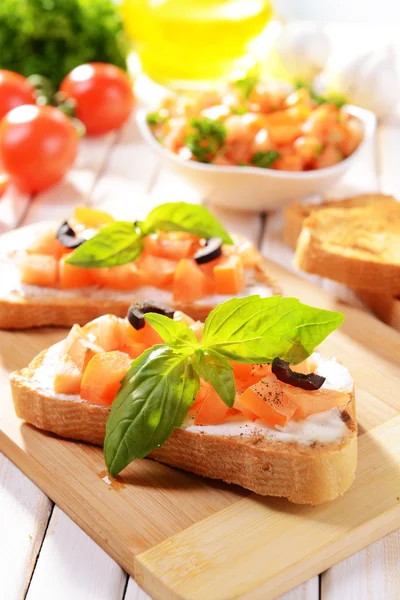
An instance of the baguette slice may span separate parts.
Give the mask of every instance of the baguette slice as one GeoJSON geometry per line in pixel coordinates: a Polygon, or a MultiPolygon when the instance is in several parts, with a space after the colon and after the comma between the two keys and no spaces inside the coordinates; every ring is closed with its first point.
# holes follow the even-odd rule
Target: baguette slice
{"type": "MultiPolygon", "coordinates": [[[[320,204],[304,203],[297,201],[291,204],[285,209],[284,220],[284,242],[295,250],[305,220],[316,212],[331,208],[345,209],[341,216],[346,219],[346,209],[369,207],[374,206],[376,210],[381,211],[386,210],[386,206],[393,206],[394,198],[380,194],[368,194],[338,200],[326,201],[320,204]]],[[[400,298],[388,291],[378,274],[381,270],[380,264],[374,263],[369,265],[373,278],[377,277],[378,290],[374,282],[368,279],[371,289],[364,287],[357,290],[357,294],[374,312],[377,316],[390,325],[400,330],[400,298]]],[[[301,269],[305,263],[309,266],[313,258],[305,256],[308,252],[308,243],[298,250],[302,258],[296,259],[301,269]]],[[[359,281],[360,276],[363,272],[364,266],[360,263],[358,267],[356,262],[355,267],[358,271],[358,275],[349,283],[349,279],[352,275],[345,271],[344,276],[348,285],[352,287],[356,286],[355,281],[359,281]]],[[[341,274],[333,272],[330,267],[332,278],[338,279],[341,274]]],[[[400,238],[400,224],[397,224],[397,237],[400,238]]],[[[339,263],[345,261],[345,257],[336,259],[339,263]]],[[[328,265],[320,267],[325,271],[328,265]]],[[[321,252],[319,263],[323,260],[321,252]]],[[[313,252],[318,252],[313,245],[313,252]]],[[[397,202],[396,214],[399,212],[397,202]]],[[[325,255],[327,262],[331,259],[325,255]]]]}
{"type": "MultiPolygon", "coordinates": [[[[214,435],[177,428],[164,445],[151,453],[150,457],[160,462],[204,476],[240,485],[259,494],[284,497],[295,503],[304,504],[316,504],[333,499],[344,493],[353,481],[357,457],[357,429],[355,414],[354,394],[350,393],[350,402],[341,416],[347,433],[339,443],[305,445],[267,439],[261,433],[249,436],[214,435]]],[[[52,381],[40,381],[35,377],[46,359],[46,373],[49,373],[51,347],[37,356],[28,367],[10,375],[12,395],[17,416],[38,428],[55,433],[60,436],[99,445],[103,444],[109,407],[95,405],[83,400],[78,396],[56,396],[52,390],[52,381]]]]}
{"type": "Polygon", "coordinates": [[[342,208],[365,207],[375,204],[383,203],[389,200],[394,200],[393,196],[388,196],[380,194],[365,194],[341,199],[326,200],[319,204],[308,202],[295,201],[288,205],[284,210],[284,215],[283,238],[285,243],[294,250],[296,250],[298,240],[303,226],[304,220],[316,211],[322,210],[328,208],[342,208]]]}
{"type": "MultiPolygon", "coordinates": [[[[171,294],[167,291],[148,287],[130,291],[107,290],[93,287],[73,290],[63,290],[34,286],[22,286],[19,280],[19,274],[13,260],[13,254],[20,249],[24,248],[44,230],[54,227],[54,223],[43,223],[36,225],[32,225],[2,236],[0,246],[0,329],[26,329],[35,327],[52,326],[70,327],[76,323],[82,325],[104,314],[114,314],[121,317],[125,317],[129,307],[133,302],[149,299],[164,302],[176,309],[184,312],[196,320],[205,320],[211,310],[219,303],[230,298],[230,296],[211,296],[191,303],[174,301],[171,294]]],[[[269,276],[260,256],[260,263],[249,275],[249,281],[242,295],[260,294],[265,297],[282,293],[276,281],[269,276]]]]}
{"type": "Polygon", "coordinates": [[[390,198],[381,202],[359,207],[331,207],[316,211],[306,218],[298,241],[295,258],[295,266],[305,271],[338,281],[352,288],[384,293],[393,296],[400,295],[400,204],[390,198]]]}

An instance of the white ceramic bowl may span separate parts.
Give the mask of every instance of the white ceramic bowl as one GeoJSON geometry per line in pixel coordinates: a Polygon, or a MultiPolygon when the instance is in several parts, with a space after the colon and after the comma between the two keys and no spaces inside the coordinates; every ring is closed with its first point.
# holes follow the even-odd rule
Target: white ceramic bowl
{"type": "Polygon", "coordinates": [[[336,165],[326,168],[303,172],[292,172],[252,167],[218,166],[183,160],[160,144],[153,135],[146,121],[147,111],[140,111],[137,116],[139,128],[145,140],[158,155],[164,165],[171,168],[183,178],[200,189],[204,197],[210,202],[224,207],[246,211],[263,211],[279,207],[295,199],[300,199],[311,195],[324,193],[342,177],[358,158],[361,151],[373,135],[376,124],[376,117],[372,112],[348,104],[345,109],[348,113],[358,118],[364,125],[364,138],[355,152],[336,165]]]}

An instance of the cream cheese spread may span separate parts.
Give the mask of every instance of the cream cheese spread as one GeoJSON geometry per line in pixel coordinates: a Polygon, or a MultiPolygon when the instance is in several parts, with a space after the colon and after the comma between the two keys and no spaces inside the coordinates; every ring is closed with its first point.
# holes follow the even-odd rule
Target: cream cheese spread
{"type": "MultiPolygon", "coordinates": [[[[254,422],[236,416],[222,424],[206,426],[194,425],[193,418],[188,418],[180,428],[189,432],[207,435],[222,436],[262,436],[267,440],[289,443],[296,443],[309,446],[315,443],[327,444],[340,442],[345,436],[349,434],[349,430],[341,417],[340,409],[335,408],[330,410],[314,414],[300,421],[290,421],[283,427],[272,427],[260,419],[254,422]]],[[[42,363],[31,380],[31,385],[41,392],[51,396],[58,400],[84,402],[78,395],[55,394],[53,384],[55,370],[63,350],[65,341],[61,341],[49,348],[42,363]]],[[[339,363],[336,359],[326,357],[316,352],[308,359],[317,365],[316,372],[326,378],[322,388],[351,392],[353,388],[354,382],[347,368],[339,363]]]]}

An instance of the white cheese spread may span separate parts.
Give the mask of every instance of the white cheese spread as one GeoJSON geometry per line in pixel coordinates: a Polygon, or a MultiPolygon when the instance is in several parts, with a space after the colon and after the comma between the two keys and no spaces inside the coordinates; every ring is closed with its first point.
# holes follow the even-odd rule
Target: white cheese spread
{"type": "MultiPolygon", "coordinates": [[[[289,443],[296,443],[308,446],[316,442],[323,444],[338,443],[350,432],[342,418],[340,409],[335,408],[330,410],[314,414],[300,421],[289,421],[285,427],[271,427],[260,419],[254,422],[246,420],[238,415],[219,425],[202,426],[193,424],[193,418],[188,418],[181,428],[189,432],[207,435],[224,436],[243,436],[262,435],[267,440],[289,443]]],[[[55,369],[57,365],[64,346],[64,340],[49,348],[41,365],[36,371],[34,377],[31,381],[31,385],[47,395],[51,395],[54,399],[66,401],[85,402],[77,395],[55,394],[53,385],[55,369]]],[[[318,353],[314,353],[309,359],[317,365],[316,372],[327,378],[322,387],[350,393],[353,388],[354,382],[348,370],[335,359],[326,357],[318,353]]]]}

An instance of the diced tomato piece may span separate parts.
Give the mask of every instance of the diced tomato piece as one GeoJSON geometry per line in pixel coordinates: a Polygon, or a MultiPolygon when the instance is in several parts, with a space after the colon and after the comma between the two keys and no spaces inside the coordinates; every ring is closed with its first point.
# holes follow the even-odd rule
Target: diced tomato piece
{"type": "Polygon", "coordinates": [[[211,386],[210,383],[207,382],[200,378],[200,388],[197,394],[194,402],[190,408],[190,413],[197,413],[197,412],[199,408],[203,403],[208,393],[211,386]]]}
{"type": "Polygon", "coordinates": [[[236,398],[235,401],[234,405],[234,409],[238,411],[244,418],[250,420],[250,421],[254,421],[258,419],[258,416],[254,413],[249,410],[240,402],[240,398],[236,398]]]}
{"type": "Polygon", "coordinates": [[[136,263],[129,263],[124,265],[107,268],[100,268],[90,269],[94,283],[103,287],[108,288],[122,290],[131,290],[147,284],[148,280],[142,269],[140,269],[136,263]]]}
{"type": "Polygon", "coordinates": [[[196,236],[182,232],[161,232],[158,234],[153,234],[146,236],[144,240],[145,252],[151,255],[178,261],[183,258],[188,258],[192,256],[199,246],[201,240],[196,236]]]}
{"type": "Polygon", "coordinates": [[[157,287],[164,287],[169,285],[173,282],[175,273],[178,265],[177,261],[150,255],[145,255],[140,260],[140,267],[145,274],[149,283],[157,287]]]}
{"type": "Polygon", "coordinates": [[[160,335],[146,322],[144,327],[138,330],[134,329],[126,320],[127,326],[127,345],[143,344],[145,348],[149,348],[155,345],[159,344],[163,344],[164,342],[160,335]]]}
{"type": "Polygon", "coordinates": [[[99,228],[107,224],[114,222],[114,219],[111,215],[104,211],[97,209],[81,205],[75,207],[74,214],[74,220],[83,225],[87,228],[99,228]]]}
{"type": "Polygon", "coordinates": [[[297,406],[290,401],[288,397],[284,395],[282,386],[278,381],[271,378],[265,378],[245,390],[239,399],[240,403],[246,408],[263,420],[273,426],[278,425],[284,426],[287,422],[296,412],[297,406]]]}
{"type": "Polygon", "coordinates": [[[55,231],[49,230],[43,234],[29,246],[27,250],[28,254],[48,255],[58,259],[65,254],[71,251],[67,248],[66,248],[57,240],[55,231]]]}
{"type": "Polygon", "coordinates": [[[121,385],[121,382],[129,370],[132,360],[127,354],[117,351],[98,353],[91,359],[86,368],[83,375],[80,394],[83,399],[98,405],[111,405],[121,385]]]}
{"type": "Polygon", "coordinates": [[[148,347],[145,343],[136,343],[123,346],[119,349],[123,352],[127,354],[133,359],[135,359],[143,353],[148,347]]]}
{"type": "Polygon", "coordinates": [[[210,281],[197,265],[194,260],[188,259],[181,259],[178,264],[174,277],[173,288],[174,297],[179,301],[186,302],[191,302],[203,297],[209,293],[210,285],[210,281]]]}
{"type": "Polygon", "coordinates": [[[262,379],[271,375],[271,364],[259,365],[244,364],[238,363],[233,363],[233,372],[237,389],[239,391],[243,391],[249,387],[260,381],[262,379]]]}
{"type": "Polygon", "coordinates": [[[313,391],[308,391],[289,385],[284,385],[284,394],[296,408],[295,418],[300,420],[305,418],[312,414],[329,410],[338,407],[346,406],[349,401],[349,395],[345,392],[326,389],[321,389],[313,391]]]}
{"type": "Polygon", "coordinates": [[[228,414],[229,409],[217,394],[214,389],[210,386],[205,398],[199,408],[194,421],[194,425],[216,425],[224,422],[228,414]]]}
{"type": "Polygon", "coordinates": [[[58,260],[52,256],[35,254],[33,255],[25,253],[19,257],[19,264],[21,281],[26,284],[30,284],[45,287],[58,287],[58,282],[59,271],[58,266],[58,260]]]}
{"type": "Polygon", "coordinates": [[[85,335],[93,342],[102,348],[107,352],[118,349],[128,344],[128,327],[131,327],[128,322],[124,319],[119,318],[113,315],[104,315],[86,324],[82,329],[85,335]]]}
{"type": "Polygon", "coordinates": [[[93,276],[92,269],[88,269],[75,266],[68,263],[66,261],[67,256],[63,256],[59,261],[60,283],[60,287],[63,289],[70,289],[86,287],[93,285],[93,276]]]}
{"type": "Polygon", "coordinates": [[[79,325],[74,325],[66,338],[65,355],[69,356],[82,371],[82,372],[91,358],[97,353],[105,351],[99,346],[90,341],[87,335],[79,325]]]}
{"type": "Polygon", "coordinates": [[[214,268],[221,263],[222,257],[219,257],[215,259],[203,264],[198,265],[198,266],[203,273],[211,280],[209,281],[214,281],[214,268]]]}
{"type": "Polygon", "coordinates": [[[244,289],[245,285],[244,269],[242,261],[238,255],[231,255],[223,258],[219,264],[214,269],[215,288],[217,294],[230,294],[234,295],[240,292],[244,289]]]}
{"type": "Polygon", "coordinates": [[[54,391],[58,394],[79,394],[80,390],[83,372],[75,363],[70,356],[66,355],[61,358],[56,367],[54,381],[54,391]]]}

